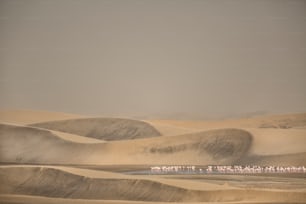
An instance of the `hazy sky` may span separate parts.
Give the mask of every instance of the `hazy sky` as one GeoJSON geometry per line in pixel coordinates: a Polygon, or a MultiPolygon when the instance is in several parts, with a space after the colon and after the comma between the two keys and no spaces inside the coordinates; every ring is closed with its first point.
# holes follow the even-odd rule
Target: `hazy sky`
{"type": "Polygon", "coordinates": [[[306,1],[282,0],[242,1],[160,0],[82,0],[48,0],[44,1],[20,0],[0,0],[0,108],[23,109],[35,109],[107,116],[118,115],[126,116],[183,117],[219,117],[263,111],[279,113],[306,111],[306,1]]]}

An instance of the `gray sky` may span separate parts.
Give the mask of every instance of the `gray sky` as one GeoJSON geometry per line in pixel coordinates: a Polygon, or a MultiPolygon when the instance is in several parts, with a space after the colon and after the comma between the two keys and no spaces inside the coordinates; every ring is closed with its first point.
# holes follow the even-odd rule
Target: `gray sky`
{"type": "Polygon", "coordinates": [[[283,0],[243,1],[157,0],[111,0],[107,1],[79,0],[18,1],[14,0],[0,0],[0,108],[23,109],[35,109],[107,116],[119,115],[128,117],[135,116],[197,118],[222,117],[266,111],[272,113],[281,113],[306,111],[306,1],[283,0]]]}

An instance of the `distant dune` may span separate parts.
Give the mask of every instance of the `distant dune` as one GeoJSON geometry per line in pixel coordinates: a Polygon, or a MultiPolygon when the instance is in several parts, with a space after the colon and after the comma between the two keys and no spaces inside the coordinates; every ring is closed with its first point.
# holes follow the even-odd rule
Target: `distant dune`
{"type": "Polygon", "coordinates": [[[111,141],[112,140],[122,140],[152,137],[160,136],[160,134],[154,127],[149,124],[145,122],[134,120],[129,119],[105,118],[81,118],[83,119],[78,119],[55,121],[32,124],[30,126],[43,128],[84,136],[99,139],[111,141]]]}
{"type": "Polygon", "coordinates": [[[22,110],[0,110],[0,122],[3,123],[12,123],[24,125],[32,123],[36,123],[48,121],[58,120],[62,120],[80,118],[85,117],[80,115],[57,112],[42,111],[22,110]]]}
{"type": "Polygon", "coordinates": [[[148,120],[151,124],[164,125],[181,128],[196,129],[205,129],[228,128],[274,128],[278,129],[299,128],[306,128],[306,113],[300,113],[298,114],[272,115],[252,117],[252,118],[231,119],[221,120],[203,120],[205,121],[197,120],[192,121],[188,120],[148,120]]]}
{"type": "Polygon", "coordinates": [[[97,179],[81,176],[57,169],[32,167],[13,167],[9,168],[0,168],[0,179],[1,183],[0,194],[16,194],[53,197],[58,198],[89,199],[117,200],[140,201],[175,202],[226,202],[241,201],[245,200],[258,202],[263,201],[300,202],[306,200],[306,194],[302,192],[295,192],[273,191],[235,189],[223,190],[213,190],[203,191],[187,189],[164,184],[154,181],[139,179],[97,179]]]}

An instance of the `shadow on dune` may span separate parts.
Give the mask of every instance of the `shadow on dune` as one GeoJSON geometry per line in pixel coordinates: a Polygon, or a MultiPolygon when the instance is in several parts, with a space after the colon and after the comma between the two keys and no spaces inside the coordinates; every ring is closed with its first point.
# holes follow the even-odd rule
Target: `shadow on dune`
{"type": "Polygon", "coordinates": [[[128,119],[110,118],[84,118],[80,119],[74,119],[57,121],[53,121],[41,123],[32,124],[29,126],[42,128],[74,134],[108,141],[117,140],[122,140],[143,138],[160,136],[161,134],[154,127],[147,123],[142,121],[128,119]]]}

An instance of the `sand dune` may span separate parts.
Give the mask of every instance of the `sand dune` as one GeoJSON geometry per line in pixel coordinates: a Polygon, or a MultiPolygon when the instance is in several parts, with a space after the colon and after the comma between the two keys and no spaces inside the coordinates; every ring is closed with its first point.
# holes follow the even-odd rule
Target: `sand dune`
{"type": "Polygon", "coordinates": [[[58,136],[47,130],[40,129],[22,126],[18,126],[10,125],[0,124],[0,161],[3,162],[31,163],[40,163],[38,162],[47,163],[59,163],[85,161],[89,156],[91,152],[91,148],[97,146],[102,147],[104,143],[91,144],[81,143],[65,140],[58,136]]]}
{"type": "Polygon", "coordinates": [[[49,131],[28,127],[22,127],[2,124],[0,127],[0,149],[1,153],[0,158],[2,162],[34,163],[41,163],[48,164],[52,163],[85,164],[156,164],[164,163],[167,164],[173,164],[177,163],[184,164],[231,164],[238,160],[247,153],[251,145],[252,137],[248,132],[234,129],[217,130],[188,135],[159,137],[125,141],[120,141],[95,144],[83,144],[61,139],[49,131]]]}
{"type": "Polygon", "coordinates": [[[133,168],[137,165],[147,169],[153,165],[170,165],[174,164],[187,165],[241,164],[250,165],[292,165],[299,166],[306,165],[306,114],[298,114],[215,121],[139,121],[124,119],[96,118],[88,118],[74,115],[37,111],[0,111],[0,118],[0,170],[0,203],[24,204],[29,203],[99,203],[127,204],[132,203],[146,204],[176,202],[183,203],[270,203],[306,203],[305,178],[301,177],[258,176],[230,175],[179,175],[175,176],[161,175],[156,176],[148,175],[129,175],[118,173],[120,168],[133,168]],[[14,163],[7,166],[3,163],[14,163]]]}
{"type": "MultiPolygon", "coordinates": [[[[113,200],[97,200],[79,199],[59,198],[53,198],[40,196],[36,196],[20,195],[0,194],[0,203],[3,204],[55,204],[85,204],[156,204],[156,202],[143,201],[139,201],[113,200]]],[[[169,202],[158,202],[158,204],[169,204],[169,202]]],[[[188,202],[190,204],[198,204],[198,201],[197,203],[193,202],[192,203],[188,202]]]]}
{"type": "Polygon", "coordinates": [[[160,134],[154,127],[147,123],[140,121],[128,119],[106,118],[84,118],[82,119],[64,120],[58,121],[54,121],[41,123],[31,124],[31,126],[69,133],[98,139],[107,140],[121,140],[142,138],[160,136],[160,134]]]}
{"type": "Polygon", "coordinates": [[[305,159],[306,145],[306,114],[290,114],[286,115],[262,116],[251,118],[214,121],[180,121],[158,120],[149,121],[150,123],[158,128],[171,127],[174,134],[182,130],[190,130],[190,132],[197,131],[204,131],[225,128],[240,128],[250,132],[253,136],[252,144],[249,153],[250,157],[245,157],[241,163],[248,164],[272,165],[276,164],[289,165],[305,165],[306,163],[305,159]]]}
{"type": "Polygon", "coordinates": [[[2,184],[0,190],[1,194],[18,194],[62,198],[93,199],[114,200],[147,201],[178,202],[198,202],[202,201],[206,202],[227,201],[242,201],[247,199],[249,201],[271,201],[275,202],[280,201],[300,202],[306,200],[306,194],[302,192],[265,191],[248,189],[249,190],[240,189],[218,190],[201,191],[182,188],[164,184],[158,182],[139,179],[96,179],[80,176],[56,169],[33,167],[13,167],[9,168],[0,168],[0,180],[2,184]]]}
{"type": "Polygon", "coordinates": [[[199,183],[205,183],[205,184],[209,183],[214,185],[218,185],[223,187],[223,189],[244,189],[261,190],[289,192],[289,191],[294,192],[302,192],[306,193],[306,179],[305,175],[297,174],[299,175],[287,174],[276,174],[254,175],[238,175],[234,174],[230,175],[216,175],[218,174],[210,175],[165,175],[159,177],[165,177],[173,179],[185,181],[196,181],[199,183]]]}
{"type": "Polygon", "coordinates": [[[207,129],[230,128],[275,128],[279,129],[298,128],[306,128],[306,113],[300,113],[298,114],[271,115],[260,116],[248,118],[235,119],[213,120],[208,120],[204,121],[198,120],[194,121],[174,120],[148,120],[151,124],[164,125],[170,125],[173,127],[183,128],[196,129],[207,129]]]}
{"type": "MultiPolygon", "coordinates": [[[[254,144],[254,137],[247,131],[236,129],[221,129],[183,135],[157,137],[142,139],[116,141],[101,143],[78,143],[62,139],[49,131],[30,127],[15,126],[2,124],[0,127],[0,160],[3,162],[55,164],[134,164],[184,164],[199,165],[222,164],[248,164],[253,165],[257,164],[290,165],[306,165],[306,160],[304,158],[305,152],[303,148],[305,143],[300,143],[306,138],[301,135],[299,140],[291,139],[298,148],[296,152],[292,152],[288,149],[276,148],[262,154],[256,154],[256,150],[260,150],[258,142],[254,144]]],[[[277,144],[285,144],[290,145],[290,140],[283,138],[284,142],[277,144]]],[[[269,150],[269,146],[261,149],[269,150]]],[[[271,145],[273,148],[273,139],[271,145]]]]}
{"type": "MultiPolygon", "coordinates": [[[[42,128],[34,128],[36,129],[52,133],[57,136],[65,140],[80,143],[101,143],[105,142],[105,141],[97,139],[81,136],[73,134],[66,133],[57,131],[49,130],[42,128]]],[[[25,128],[30,127],[25,125],[20,125],[12,123],[1,123],[4,125],[10,125],[14,126],[25,127],[25,128]]]]}
{"type": "Polygon", "coordinates": [[[235,187],[226,186],[212,183],[208,182],[198,182],[194,179],[186,180],[174,178],[168,177],[170,178],[164,177],[161,175],[133,175],[118,173],[107,171],[99,170],[95,170],[83,168],[67,166],[61,166],[39,165],[14,165],[1,165],[0,168],[38,168],[45,168],[58,170],[62,171],[76,175],[90,178],[109,179],[139,179],[158,182],[160,183],[178,187],[183,187],[187,189],[196,190],[218,190],[231,189],[235,189],[235,187]]]}
{"type": "MultiPolygon", "coordinates": [[[[234,163],[247,153],[250,147],[252,140],[252,135],[245,131],[237,129],[222,129],[218,130],[214,130],[183,135],[157,138],[150,138],[143,140],[139,140],[132,143],[131,141],[131,146],[140,147],[143,151],[136,154],[146,155],[150,156],[150,160],[152,163],[171,164],[178,164],[182,163],[189,164],[230,164],[234,163]]],[[[115,145],[123,147],[124,145],[121,141],[113,144],[115,145]]]]}
{"type": "Polygon", "coordinates": [[[160,184],[161,183],[140,180],[120,179],[95,179],[79,176],[55,169],[43,168],[30,168],[9,168],[1,169],[0,179],[2,184],[1,193],[10,194],[15,194],[36,195],[52,197],[69,198],[96,199],[101,199],[112,200],[116,199],[121,200],[134,200],[155,201],[162,200],[166,201],[170,200],[177,201],[182,200],[183,196],[187,191],[183,189],[160,184]],[[15,175],[19,175],[17,179],[15,175]]]}
{"type": "MultiPolygon", "coordinates": [[[[3,204],[56,204],[62,203],[67,204],[156,204],[156,202],[144,201],[137,201],[115,200],[95,200],[81,199],[55,198],[51,198],[39,196],[14,195],[6,195],[2,194],[4,195],[0,195],[0,203],[3,204]]],[[[202,204],[204,203],[209,204],[212,202],[186,202],[186,204],[202,204]]],[[[169,204],[169,202],[158,202],[158,204],[169,204]]],[[[231,204],[238,203],[240,204],[245,202],[231,202],[231,204]]],[[[223,204],[228,202],[218,202],[218,204],[223,204]]],[[[247,202],[249,204],[258,204],[258,202],[255,203],[247,202]]],[[[268,203],[271,204],[271,202],[268,203]]],[[[170,202],[173,203],[175,202],[170,202]]],[[[264,204],[266,203],[261,203],[264,204]]]]}
{"type": "MultiPolygon", "coordinates": [[[[74,199],[50,198],[38,196],[33,196],[17,195],[11,196],[13,195],[0,195],[0,203],[11,204],[56,204],[60,203],[69,204],[156,204],[156,202],[144,201],[126,201],[120,200],[122,201],[116,200],[94,200],[74,199]]],[[[257,203],[264,204],[283,204],[287,202],[259,202],[239,201],[237,202],[185,202],[183,203],[190,204],[224,204],[228,203],[233,204],[259,204],[257,203]]],[[[158,204],[169,204],[169,202],[158,202],[158,204]]],[[[295,202],[298,203],[306,203],[304,202],[295,202]]],[[[170,203],[174,203],[176,202],[172,202],[170,203]]]]}

